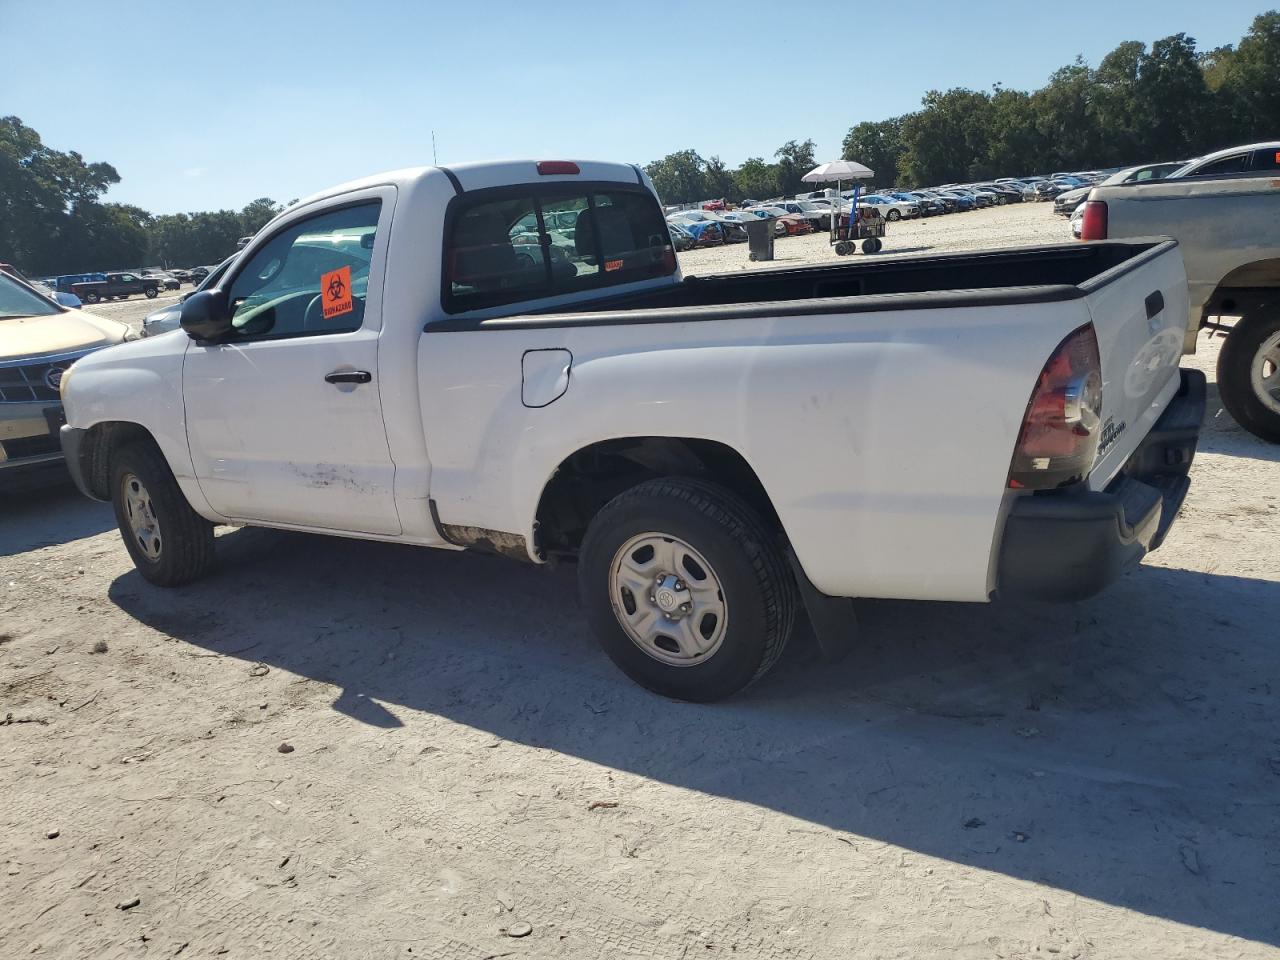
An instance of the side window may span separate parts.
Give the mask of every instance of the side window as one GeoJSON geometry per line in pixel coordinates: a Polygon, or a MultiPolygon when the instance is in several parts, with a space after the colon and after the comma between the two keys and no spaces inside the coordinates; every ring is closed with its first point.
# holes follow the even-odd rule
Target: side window
{"type": "Polygon", "coordinates": [[[1217,160],[1194,171],[1189,176],[1195,177],[1221,175],[1244,172],[1248,159],[1248,154],[1239,154],[1217,160]]]}
{"type": "Polygon", "coordinates": [[[1254,151],[1251,170],[1265,171],[1280,170],[1280,147],[1273,147],[1254,151]]]}
{"type": "Polygon", "coordinates": [[[371,259],[381,203],[373,200],[296,222],[276,234],[240,268],[228,292],[233,327],[245,337],[290,337],[349,332],[359,329],[363,323],[371,259]]]}
{"type": "Polygon", "coordinates": [[[620,185],[593,185],[589,190],[558,183],[552,187],[530,186],[523,195],[504,189],[465,195],[452,202],[446,226],[444,307],[450,313],[674,274],[675,257],[670,234],[656,200],[648,191],[620,185]]]}

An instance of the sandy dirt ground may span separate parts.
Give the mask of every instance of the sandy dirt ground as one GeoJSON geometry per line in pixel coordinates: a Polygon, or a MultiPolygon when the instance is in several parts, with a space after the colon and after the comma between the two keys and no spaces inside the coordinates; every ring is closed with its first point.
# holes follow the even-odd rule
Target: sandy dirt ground
{"type": "MultiPolygon", "coordinates": [[[[1165,546],[1100,598],[1068,606],[861,602],[859,649],[838,667],[823,666],[803,629],[774,673],[746,696],[710,708],[663,701],[630,684],[595,647],[577,612],[571,569],[532,569],[490,558],[259,530],[223,531],[215,576],[177,592],[150,587],[132,570],[108,509],[57,483],[0,500],[0,957],[460,958],[911,958],[1278,958],[1280,953],[1280,450],[1251,438],[1221,412],[1215,388],[1187,507],[1165,546]]],[[[1042,205],[899,226],[889,240],[917,247],[991,220],[976,246],[1066,226],[1042,205]]],[[[1214,342],[1186,362],[1213,374],[1214,342]]]]}

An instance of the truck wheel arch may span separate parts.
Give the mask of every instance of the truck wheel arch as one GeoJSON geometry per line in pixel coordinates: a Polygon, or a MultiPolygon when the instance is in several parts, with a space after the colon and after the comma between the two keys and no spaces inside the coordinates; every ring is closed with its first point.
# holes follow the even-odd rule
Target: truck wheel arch
{"type": "Polygon", "coordinates": [[[620,493],[643,482],[661,477],[692,477],[713,482],[737,494],[759,513],[763,521],[783,539],[785,535],[782,523],[758,475],[740,452],[721,442],[696,438],[660,436],[635,436],[598,441],[577,450],[563,459],[545,482],[535,511],[535,530],[538,552],[545,554],[575,555],[590,520],[602,507],[620,493]]]}
{"type": "Polygon", "coordinates": [[[1204,306],[1202,320],[1212,316],[1226,315],[1231,316],[1246,314],[1259,300],[1274,299],[1280,292],[1280,258],[1272,258],[1253,262],[1236,267],[1221,279],[1204,306]]]}
{"type": "Polygon", "coordinates": [[[139,441],[147,442],[160,449],[149,430],[137,423],[126,421],[106,421],[94,425],[86,432],[80,451],[83,474],[91,492],[97,498],[104,501],[110,500],[110,462],[112,452],[126,444],[139,441]]]}

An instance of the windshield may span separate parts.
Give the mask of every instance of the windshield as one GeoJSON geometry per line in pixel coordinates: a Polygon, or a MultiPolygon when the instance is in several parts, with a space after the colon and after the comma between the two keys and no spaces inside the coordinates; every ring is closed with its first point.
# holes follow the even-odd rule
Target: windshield
{"type": "Polygon", "coordinates": [[[56,315],[64,311],[61,308],[0,270],[0,320],[23,317],[56,315]]]}

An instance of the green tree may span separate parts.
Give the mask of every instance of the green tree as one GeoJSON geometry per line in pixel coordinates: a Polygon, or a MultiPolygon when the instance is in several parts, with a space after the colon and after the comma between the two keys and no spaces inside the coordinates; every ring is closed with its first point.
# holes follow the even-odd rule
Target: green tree
{"type": "Polygon", "coordinates": [[[879,121],[863,121],[851,128],[842,143],[842,158],[862,163],[874,172],[878,181],[889,184],[898,182],[900,161],[905,150],[902,138],[902,117],[879,121]]]}
{"type": "Polygon", "coordinates": [[[709,196],[706,180],[706,161],[694,150],[688,149],[671,154],[646,166],[645,171],[653,182],[659,196],[664,203],[690,203],[705,199],[709,196]]]}
{"type": "Polygon", "coordinates": [[[787,142],[775,152],[778,174],[778,186],[784,196],[791,196],[802,190],[805,185],[801,178],[816,166],[814,141],[809,139],[802,142],[792,140],[787,142]]]}
{"type": "Polygon", "coordinates": [[[718,156],[712,156],[706,163],[706,169],[704,175],[709,199],[722,198],[733,201],[741,200],[743,196],[738,191],[737,184],[733,174],[718,156]]]}
{"type": "Polygon", "coordinates": [[[750,199],[761,200],[775,197],[779,192],[778,165],[768,163],[759,156],[746,159],[741,166],[732,173],[736,186],[735,195],[737,199],[750,199]]]}
{"type": "Polygon", "coordinates": [[[1196,54],[1194,39],[1180,33],[1156,41],[1141,62],[1135,87],[1138,108],[1146,118],[1141,134],[1142,148],[1147,156],[1163,160],[1194,156],[1214,147],[1222,129],[1215,121],[1212,97],[1196,54]]]}
{"type": "Polygon", "coordinates": [[[71,211],[60,234],[59,260],[54,269],[42,272],[81,272],[135,268],[141,266],[148,249],[147,228],[151,220],[151,214],[135,206],[110,203],[102,204],[87,201],[77,203],[71,211]]]}
{"type": "Polygon", "coordinates": [[[242,235],[253,235],[283,210],[283,206],[266,197],[256,199],[244,207],[240,214],[242,235]]]}
{"type": "MultiPolygon", "coordinates": [[[[946,92],[931,91],[924,97],[922,110],[903,119],[902,126],[903,153],[900,162],[901,173],[906,181],[915,185],[926,185],[969,180],[976,161],[986,154],[988,118],[990,99],[986,93],[963,89],[954,89],[946,92]]],[[[876,182],[887,185],[891,182],[877,172],[876,182]]]]}
{"type": "Polygon", "coordinates": [[[1230,115],[1232,139],[1250,141],[1275,136],[1280,129],[1280,11],[1270,11],[1256,17],[1249,31],[1234,50],[1229,47],[1215,50],[1200,60],[1209,88],[1219,94],[1218,106],[1230,115]]]}
{"type": "Polygon", "coordinates": [[[27,126],[16,116],[0,117],[0,258],[15,263],[21,270],[38,275],[59,270],[74,225],[77,238],[90,235],[84,229],[91,222],[97,223],[102,219],[94,208],[99,196],[120,178],[114,168],[105,163],[87,163],[79,153],[57,151],[45,145],[35,130],[27,126]],[[73,225],[72,216],[79,216],[79,222],[73,225]]]}

